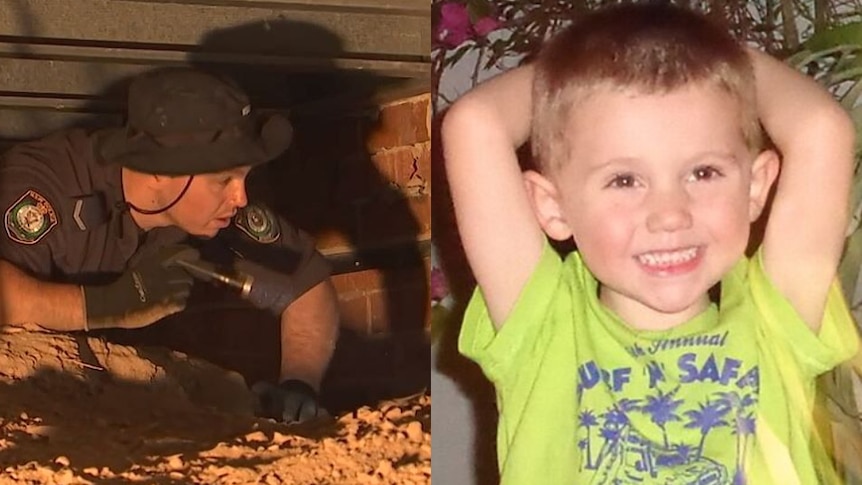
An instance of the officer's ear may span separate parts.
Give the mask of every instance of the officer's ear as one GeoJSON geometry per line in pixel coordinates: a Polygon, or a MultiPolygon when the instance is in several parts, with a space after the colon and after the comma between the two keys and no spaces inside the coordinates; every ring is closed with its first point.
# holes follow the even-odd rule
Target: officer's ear
{"type": "Polygon", "coordinates": [[[171,178],[163,175],[154,175],[145,173],[130,169],[124,168],[123,173],[124,182],[136,190],[147,189],[145,190],[156,191],[161,190],[166,184],[166,182],[171,178]]]}
{"type": "Polygon", "coordinates": [[[156,192],[167,191],[167,193],[175,195],[179,191],[185,192],[185,191],[191,183],[194,177],[187,175],[147,175],[145,177],[144,182],[148,188],[156,192]]]}
{"type": "Polygon", "coordinates": [[[142,180],[143,184],[149,188],[156,189],[164,185],[167,178],[166,176],[158,175],[142,174],[142,180]]]}
{"type": "Polygon", "coordinates": [[[164,187],[170,184],[176,178],[165,175],[153,175],[147,174],[145,180],[146,185],[152,188],[159,188],[164,187]]]}

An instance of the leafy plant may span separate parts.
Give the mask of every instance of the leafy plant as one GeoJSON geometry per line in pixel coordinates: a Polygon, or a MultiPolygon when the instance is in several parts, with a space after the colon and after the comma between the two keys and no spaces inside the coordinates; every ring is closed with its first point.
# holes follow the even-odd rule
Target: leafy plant
{"type": "MultiPolygon", "coordinates": [[[[578,16],[596,8],[617,3],[617,0],[432,0],[432,20],[434,31],[432,43],[432,87],[436,102],[439,91],[438,87],[443,72],[460,62],[468,53],[476,53],[472,79],[475,85],[480,71],[496,65],[505,58],[528,59],[535,53],[544,40],[578,16]]],[[[862,16],[862,3],[858,0],[671,0],[672,2],[702,11],[723,25],[739,39],[779,57],[784,57],[797,52],[806,40],[833,27],[859,21],[862,16]]]]}

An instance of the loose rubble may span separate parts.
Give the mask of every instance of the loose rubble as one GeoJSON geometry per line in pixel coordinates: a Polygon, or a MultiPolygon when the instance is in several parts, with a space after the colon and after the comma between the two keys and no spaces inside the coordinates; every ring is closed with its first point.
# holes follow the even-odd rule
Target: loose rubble
{"type": "Polygon", "coordinates": [[[360,484],[431,484],[430,394],[422,393],[309,423],[290,426],[250,416],[240,378],[203,363],[194,361],[195,379],[172,367],[188,369],[189,358],[177,353],[143,357],[125,347],[92,345],[99,362],[112,361],[109,369],[100,371],[80,365],[73,338],[58,335],[30,334],[0,334],[0,458],[0,484],[36,484],[59,485],[130,483],[163,484],[360,484]]]}

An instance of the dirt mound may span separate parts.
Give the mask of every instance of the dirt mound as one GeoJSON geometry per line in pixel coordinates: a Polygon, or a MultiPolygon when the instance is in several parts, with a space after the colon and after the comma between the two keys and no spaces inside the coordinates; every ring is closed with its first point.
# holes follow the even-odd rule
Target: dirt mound
{"type": "Polygon", "coordinates": [[[430,397],[426,394],[382,402],[375,408],[365,407],[351,413],[292,427],[253,417],[253,398],[241,376],[179,353],[156,349],[140,349],[105,343],[96,339],[35,332],[0,332],[0,457],[0,483],[44,484],[119,483],[171,484],[189,483],[212,484],[308,484],[331,483],[360,484],[430,484],[430,397]]]}

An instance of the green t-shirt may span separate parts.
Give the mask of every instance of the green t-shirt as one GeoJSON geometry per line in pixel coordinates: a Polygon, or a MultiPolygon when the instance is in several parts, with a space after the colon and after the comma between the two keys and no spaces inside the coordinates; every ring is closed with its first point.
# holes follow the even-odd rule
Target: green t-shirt
{"type": "Polygon", "coordinates": [[[767,278],[759,256],[741,260],[722,281],[720,302],[681,326],[662,331],[635,331],[597,300],[597,282],[575,252],[564,260],[547,244],[541,259],[501,331],[496,332],[478,288],[466,312],[459,343],[460,351],[478,363],[495,386],[500,414],[497,443],[502,485],[543,484],[701,484],[810,485],[816,483],[820,454],[812,452],[812,412],[816,378],[856,352],[855,327],[837,284],[831,288],[820,334],[815,336],[767,278]]]}

